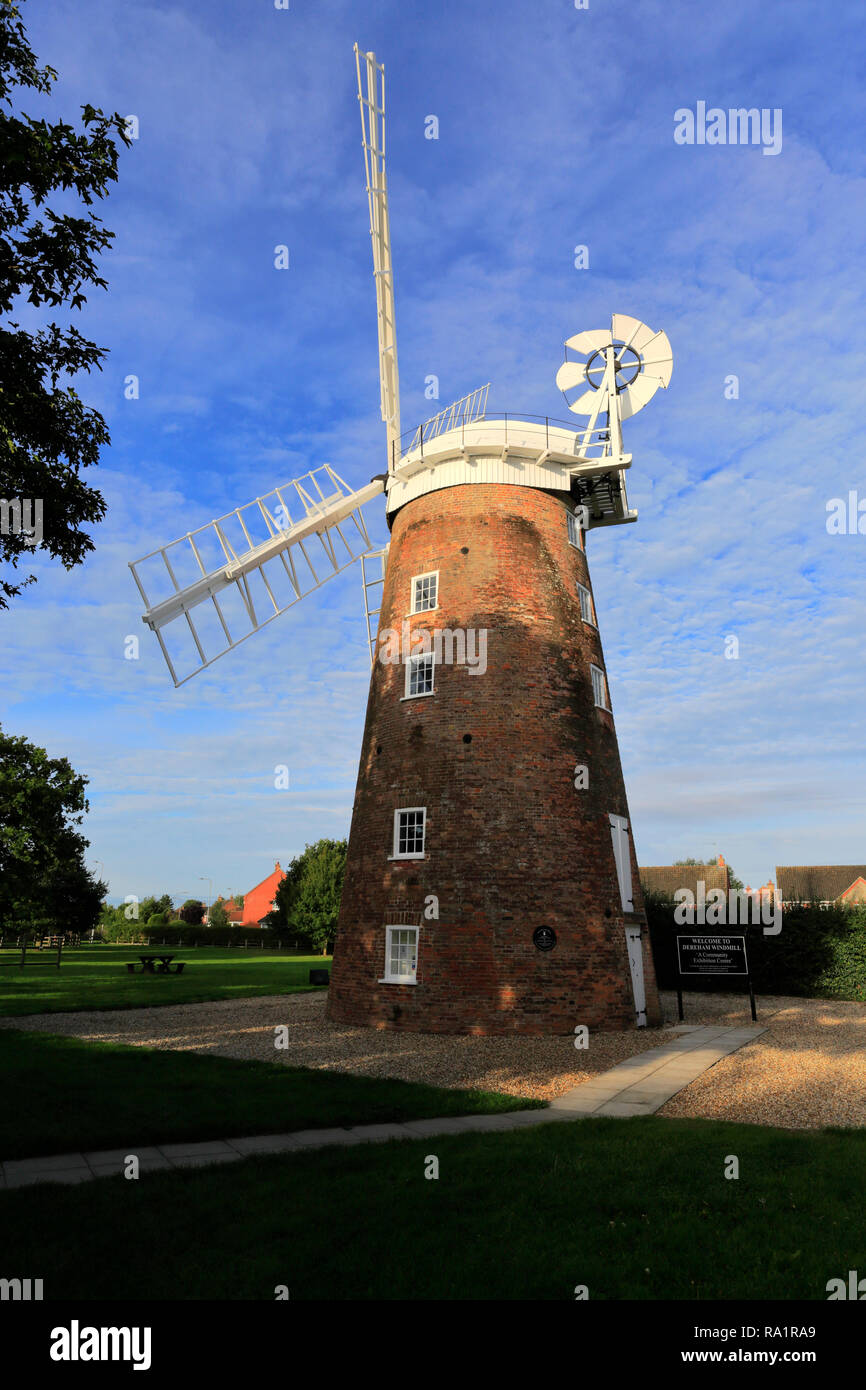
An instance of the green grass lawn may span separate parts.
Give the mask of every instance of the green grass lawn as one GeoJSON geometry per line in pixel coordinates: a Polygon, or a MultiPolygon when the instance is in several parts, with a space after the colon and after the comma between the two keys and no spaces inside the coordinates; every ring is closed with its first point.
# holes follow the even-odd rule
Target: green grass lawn
{"type": "Polygon", "coordinates": [[[308,988],[309,968],[330,968],[330,957],[263,951],[259,949],[220,948],[126,947],[101,945],[64,949],[60,970],[53,968],[57,952],[28,950],[24,970],[18,969],[19,952],[5,947],[0,954],[0,1015],[14,1016],[40,1012],[121,1009],[172,1003],[186,1003],[267,994],[285,994],[308,988]],[[137,963],[140,954],[157,954],[162,950],[187,964],[182,975],[128,975],[127,962],[137,963]]]}
{"type": "Polygon", "coordinates": [[[241,1136],[249,1134],[529,1108],[538,1103],[496,1093],[462,1091],[290,1067],[277,1063],[245,1061],[103,1043],[84,1043],[72,1038],[4,1029],[0,1031],[0,1160],[72,1151],[241,1136]]]}
{"type": "Polygon", "coordinates": [[[862,1196],[866,1175],[866,1131],[795,1132],[717,1122],[650,1118],[622,1120],[587,1119],[501,1134],[455,1136],[249,1160],[222,1167],[103,1180],[72,1188],[48,1187],[0,1193],[5,1268],[45,1278],[45,1299],[271,1299],[281,1283],[296,1300],[573,1300],[575,1285],[587,1285],[590,1299],[826,1299],[826,1281],[866,1267],[862,1196]],[[439,1156],[439,1180],[423,1177],[427,1154],[439,1156]],[[725,1158],[739,1156],[741,1178],[724,1179],[725,1158]]]}

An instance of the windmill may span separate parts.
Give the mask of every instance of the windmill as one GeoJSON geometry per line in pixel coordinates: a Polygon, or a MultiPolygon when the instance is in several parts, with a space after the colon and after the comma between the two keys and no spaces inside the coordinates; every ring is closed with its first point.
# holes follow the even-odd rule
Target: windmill
{"type": "Polygon", "coordinates": [[[488,383],[406,433],[401,433],[391,244],[385,158],[384,66],[354,46],[376,291],[382,420],[386,428],[386,469],[355,490],[327,463],[131,563],[132,573],[174,683],[179,686],[360,558],[372,672],[328,1005],[330,1018],[372,1026],[448,1032],[570,1033],[577,1024],[622,1028],[661,1020],[586,552],[587,531],[637,520],[627,500],[621,424],[670,381],[672,358],[667,337],[630,316],[614,314],[610,328],[569,337],[557,380],[571,411],[588,418],[582,430],[545,417],[488,410],[488,383]],[[362,509],[383,495],[391,537],[385,549],[374,548],[362,509]]]}

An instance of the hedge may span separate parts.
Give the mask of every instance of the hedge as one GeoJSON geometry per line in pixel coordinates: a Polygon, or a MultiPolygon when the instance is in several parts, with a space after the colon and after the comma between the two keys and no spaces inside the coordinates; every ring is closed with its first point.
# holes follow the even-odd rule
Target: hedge
{"type": "Polygon", "coordinates": [[[267,930],[237,927],[215,928],[185,924],[177,919],[164,925],[155,924],[152,919],[146,924],[135,920],[103,925],[97,929],[97,940],[112,944],[148,942],[162,942],[174,946],[188,944],[222,946],[247,944],[259,946],[263,938],[267,943],[276,944],[277,937],[267,930]]]}
{"type": "MultiPolygon", "coordinates": [[[[763,925],[703,927],[677,924],[674,919],[675,906],[672,902],[648,894],[646,906],[658,987],[671,990],[677,987],[676,935],[705,932],[709,934],[745,933],[748,959],[755,991],[765,994],[831,998],[866,1001],[866,908],[794,906],[783,911],[779,935],[764,935],[763,925]]],[[[743,991],[743,977],[691,976],[682,982],[691,991],[743,991]]]]}

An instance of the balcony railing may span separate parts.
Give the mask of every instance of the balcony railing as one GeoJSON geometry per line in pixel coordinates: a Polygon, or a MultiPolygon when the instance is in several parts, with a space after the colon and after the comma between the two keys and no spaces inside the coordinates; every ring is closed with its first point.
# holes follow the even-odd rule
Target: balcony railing
{"type": "Polygon", "coordinates": [[[545,448],[550,448],[550,430],[563,430],[581,439],[580,453],[586,457],[589,450],[597,451],[600,463],[611,442],[608,426],[597,427],[591,431],[576,429],[573,421],[563,421],[553,417],[511,412],[488,411],[476,412],[470,403],[483,391],[485,403],[487,386],[451,406],[430,420],[403,434],[399,441],[394,440],[392,467],[409,454],[418,452],[423,458],[426,446],[440,435],[459,428],[461,432],[461,446],[465,441],[466,427],[483,423],[502,422],[504,441],[508,442],[509,426],[515,436],[519,432],[525,436],[527,424],[543,428],[545,448]]]}

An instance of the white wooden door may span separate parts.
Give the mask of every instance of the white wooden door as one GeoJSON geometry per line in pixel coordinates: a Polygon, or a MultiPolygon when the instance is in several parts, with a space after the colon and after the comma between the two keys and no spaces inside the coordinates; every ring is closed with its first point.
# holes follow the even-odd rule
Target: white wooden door
{"type": "Polygon", "coordinates": [[[637,1027],[643,1027],[647,1026],[645,985],[643,967],[643,957],[641,945],[641,928],[634,926],[627,926],[625,930],[636,1015],[637,1027]]]}

